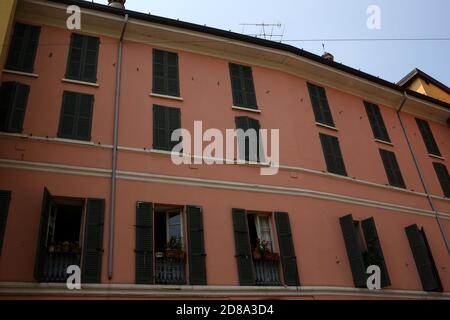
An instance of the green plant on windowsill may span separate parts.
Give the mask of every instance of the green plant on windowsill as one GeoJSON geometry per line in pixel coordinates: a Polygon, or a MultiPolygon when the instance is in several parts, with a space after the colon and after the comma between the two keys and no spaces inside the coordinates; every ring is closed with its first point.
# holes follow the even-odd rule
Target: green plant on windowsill
{"type": "Polygon", "coordinates": [[[272,252],[269,241],[258,238],[257,239],[255,247],[253,254],[254,259],[258,260],[275,261],[279,260],[279,254],[277,253],[272,252]]]}
{"type": "Polygon", "coordinates": [[[175,236],[171,236],[167,244],[166,249],[165,256],[171,258],[184,258],[185,254],[183,250],[183,246],[181,237],[175,236]]]}

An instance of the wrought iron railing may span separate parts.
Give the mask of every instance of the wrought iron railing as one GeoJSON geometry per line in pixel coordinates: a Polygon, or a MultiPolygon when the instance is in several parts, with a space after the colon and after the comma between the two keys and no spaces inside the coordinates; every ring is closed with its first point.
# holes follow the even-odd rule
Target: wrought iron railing
{"type": "Polygon", "coordinates": [[[280,285],[279,270],[279,261],[274,261],[258,259],[259,260],[254,260],[255,271],[256,277],[256,282],[255,280],[256,285],[265,286],[276,286],[280,285]]]}
{"type": "Polygon", "coordinates": [[[80,265],[80,259],[81,255],[78,253],[71,253],[55,252],[51,253],[47,253],[44,264],[43,282],[66,282],[68,276],[67,271],[67,267],[71,265],[80,265]]]}
{"type": "Polygon", "coordinates": [[[185,267],[185,258],[160,257],[156,257],[156,264],[155,283],[160,284],[186,284],[185,267]]]}

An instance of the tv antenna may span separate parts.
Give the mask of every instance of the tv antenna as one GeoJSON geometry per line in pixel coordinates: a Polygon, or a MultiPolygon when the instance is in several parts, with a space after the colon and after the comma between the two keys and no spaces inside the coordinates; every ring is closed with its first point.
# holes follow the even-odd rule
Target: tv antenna
{"type": "Polygon", "coordinates": [[[275,28],[280,29],[280,31],[282,27],[282,23],[239,23],[242,27],[242,34],[243,34],[260,38],[267,40],[276,40],[282,42],[284,34],[285,28],[283,27],[282,31],[278,34],[274,34],[275,28]],[[251,33],[245,33],[247,27],[251,27],[251,33]]]}

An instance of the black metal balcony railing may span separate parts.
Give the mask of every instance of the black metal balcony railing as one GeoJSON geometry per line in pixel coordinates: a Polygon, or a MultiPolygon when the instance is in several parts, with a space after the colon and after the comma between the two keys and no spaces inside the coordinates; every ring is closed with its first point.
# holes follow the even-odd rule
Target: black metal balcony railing
{"type": "Polygon", "coordinates": [[[185,258],[160,257],[156,257],[156,264],[155,283],[160,284],[186,284],[185,269],[185,258]]]}
{"type": "Polygon", "coordinates": [[[254,260],[256,279],[255,284],[261,286],[276,286],[280,285],[278,261],[259,260],[254,260]]]}
{"type": "Polygon", "coordinates": [[[81,255],[77,253],[54,253],[47,253],[44,263],[44,269],[43,282],[66,282],[68,276],[67,271],[67,267],[71,265],[80,265],[80,259],[81,255]]]}

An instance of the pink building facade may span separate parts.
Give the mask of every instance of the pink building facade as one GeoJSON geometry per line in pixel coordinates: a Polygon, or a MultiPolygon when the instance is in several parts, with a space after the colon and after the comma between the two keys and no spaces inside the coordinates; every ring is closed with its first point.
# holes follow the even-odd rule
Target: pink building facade
{"type": "Polygon", "coordinates": [[[393,84],[292,47],[199,26],[79,1],[23,1],[18,1],[15,30],[9,46],[10,57],[2,74],[0,153],[1,226],[0,297],[56,298],[197,298],[201,297],[236,298],[450,298],[450,258],[447,240],[450,236],[449,162],[450,154],[449,104],[407,91],[393,84]],[[221,130],[258,126],[263,129],[279,129],[279,169],[276,175],[260,175],[263,161],[240,164],[173,164],[170,153],[170,130],[182,127],[194,133],[194,121],[202,121],[203,129],[214,128],[221,130]],[[67,4],[74,3],[82,8],[82,30],[67,30],[67,4]],[[73,264],[81,266],[82,290],[69,290],[66,286],[66,266],[73,264]],[[382,290],[368,290],[366,283],[368,265],[380,266],[382,290]]]}

